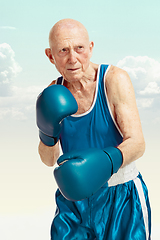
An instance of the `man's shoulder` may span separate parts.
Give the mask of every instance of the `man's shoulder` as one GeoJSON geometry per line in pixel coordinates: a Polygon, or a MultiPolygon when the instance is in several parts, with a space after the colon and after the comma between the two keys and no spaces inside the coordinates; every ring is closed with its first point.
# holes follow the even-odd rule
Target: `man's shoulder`
{"type": "Polygon", "coordinates": [[[57,83],[55,82],[58,80],[53,80],[48,86],[48,87],[57,83]]]}
{"type": "Polygon", "coordinates": [[[119,82],[126,80],[126,81],[130,80],[130,78],[128,74],[125,70],[113,65],[111,65],[107,74],[106,73],[105,81],[107,85],[107,83],[110,84],[117,84],[119,82]]]}
{"type": "Polygon", "coordinates": [[[116,78],[128,76],[128,74],[125,70],[113,65],[111,65],[107,74],[106,77],[111,79],[116,78]]]}

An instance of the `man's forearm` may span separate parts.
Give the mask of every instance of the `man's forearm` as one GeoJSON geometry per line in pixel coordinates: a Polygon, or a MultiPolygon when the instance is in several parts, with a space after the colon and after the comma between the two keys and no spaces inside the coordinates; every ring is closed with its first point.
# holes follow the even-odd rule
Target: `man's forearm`
{"type": "Polygon", "coordinates": [[[122,167],[123,167],[138,159],[139,158],[144,154],[145,150],[145,142],[143,138],[141,140],[137,141],[137,140],[135,141],[131,138],[127,138],[129,139],[124,140],[118,147],[121,151],[123,155],[123,162],[122,167]]]}
{"type": "Polygon", "coordinates": [[[40,141],[38,149],[39,154],[41,159],[44,164],[51,167],[52,165],[53,167],[56,162],[60,154],[59,146],[59,142],[55,143],[57,144],[52,147],[49,147],[42,143],[42,141],[40,141]]]}

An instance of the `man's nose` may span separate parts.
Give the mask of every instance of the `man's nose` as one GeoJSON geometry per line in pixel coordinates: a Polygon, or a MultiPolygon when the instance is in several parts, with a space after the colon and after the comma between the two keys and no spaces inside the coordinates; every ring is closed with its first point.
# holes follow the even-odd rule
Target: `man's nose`
{"type": "Polygon", "coordinates": [[[74,50],[71,50],[69,54],[69,63],[73,64],[77,62],[76,53],[74,50]]]}

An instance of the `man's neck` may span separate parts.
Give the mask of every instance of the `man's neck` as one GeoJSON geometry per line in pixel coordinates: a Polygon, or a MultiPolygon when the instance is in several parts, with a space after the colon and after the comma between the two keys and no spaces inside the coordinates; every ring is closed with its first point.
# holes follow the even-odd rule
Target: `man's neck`
{"type": "Polygon", "coordinates": [[[69,89],[73,91],[83,91],[88,86],[94,82],[96,81],[98,69],[98,65],[96,64],[91,63],[89,68],[87,72],[86,70],[86,74],[84,74],[83,78],[79,80],[72,81],[70,82],[71,81],[66,81],[65,79],[64,84],[68,89],[69,89]]]}

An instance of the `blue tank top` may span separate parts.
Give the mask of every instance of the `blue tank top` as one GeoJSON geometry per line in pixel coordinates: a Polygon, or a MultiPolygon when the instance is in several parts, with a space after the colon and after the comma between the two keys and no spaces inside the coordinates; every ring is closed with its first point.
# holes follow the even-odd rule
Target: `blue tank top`
{"type": "MultiPolygon", "coordinates": [[[[75,114],[67,117],[63,120],[61,133],[60,138],[63,153],[69,152],[73,150],[81,150],[89,148],[97,148],[102,149],[110,146],[115,147],[121,143],[123,139],[122,135],[112,115],[109,104],[106,92],[105,83],[105,75],[109,69],[109,65],[100,65],[98,70],[96,88],[94,100],[90,109],[86,112],[82,114],[76,115],[75,114]]],[[[61,77],[57,79],[57,84],[63,84],[63,78],[61,77]]]]}

